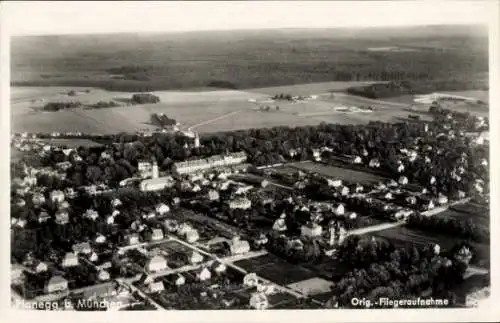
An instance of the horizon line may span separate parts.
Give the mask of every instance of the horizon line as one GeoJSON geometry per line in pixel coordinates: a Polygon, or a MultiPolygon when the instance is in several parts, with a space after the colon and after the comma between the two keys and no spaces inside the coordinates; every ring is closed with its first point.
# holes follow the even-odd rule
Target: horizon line
{"type": "Polygon", "coordinates": [[[339,30],[346,29],[350,30],[377,29],[395,29],[414,28],[451,27],[455,26],[466,27],[481,27],[487,30],[489,29],[489,23],[481,23],[451,23],[421,24],[399,25],[388,25],[384,26],[379,25],[373,26],[351,26],[347,25],[343,26],[331,26],[317,27],[313,26],[309,27],[276,27],[254,28],[217,29],[205,29],[167,30],[163,31],[159,30],[123,31],[115,31],[93,32],[89,33],[85,32],[63,33],[46,33],[14,34],[10,35],[11,38],[30,37],[45,37],[68,36],[95,36],[116,35],[159,34],[185,34],[192,33],[215,32],[227,32],[260,31],[296,30],[339,30]]]}

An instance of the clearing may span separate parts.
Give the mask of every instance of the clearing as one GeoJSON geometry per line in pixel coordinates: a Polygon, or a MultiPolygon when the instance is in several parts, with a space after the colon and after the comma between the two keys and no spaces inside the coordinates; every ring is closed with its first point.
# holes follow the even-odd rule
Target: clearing
{"type": "Polygon", "coordinates": [[[367,184],[374,183],[387,180],[386,178],[370,173],[358,171],[340,167],[332,166],[325,165],[317,163],[290,163],[288,165],[304,171],[319,173],[319,174],[348,182],[355,183],[367,184]]]}
{"type": "Polygon", "coordinates": [[[317,277],[309,279],[290,284],[286,287],[288,287],[301,293],[307,295],[312,295],[326,293],[330,291],[331,286],[333,286],[333,282],[317,277]]]}

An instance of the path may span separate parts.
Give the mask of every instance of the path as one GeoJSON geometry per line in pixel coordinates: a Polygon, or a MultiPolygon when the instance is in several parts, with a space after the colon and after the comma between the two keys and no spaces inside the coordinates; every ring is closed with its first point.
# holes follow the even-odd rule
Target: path
{"type": "Polygon", "coordinates": [[[229,117],[230,116],[241,112],[244,110],[240,110],[236,111],[230,112],[218,117],[208,120],[207,120],[191,126],[187,128],[189,129],[187,130],[191,130],[197,127],[204,125],[209,124],[218,120],[229,117]]]}
{"type": "MultiPolygon", "coordinates": [[[[378,231],[384,230],[401,226],[405,224],[405,221],[397,221],[399,222],[384,223],[366,227],[353,230],[348,233],[350,235],[360,235],[378,231]]],[[[469,202],[471,198],[466,198],[451,203],[445,206],[435,208],[431,210],[421,213],[422,215],[427,216],[432,216],[445,211],[450,207],[459,204],[463,204],[469,202]]]]}

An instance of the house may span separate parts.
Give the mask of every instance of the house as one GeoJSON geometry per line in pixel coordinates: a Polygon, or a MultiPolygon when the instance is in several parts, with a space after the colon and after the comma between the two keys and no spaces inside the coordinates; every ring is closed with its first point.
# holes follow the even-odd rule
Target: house
{"type": "Polygon", "coordinates": [[[29,267],[36,273],[38,273],[47,272],[48,268],[47,264],[46,263],[41,261],[36,260],[30,263],[32,264],[29,267]]]}
{"type": "Polygon", "coordinates": [[[65,210],[57,210],[55,214],[55,220],[57,224],[64,225],[68,223],[69,221],[69,215],[67,211],[65,210]]]}
{"type": "Polygon", "coordinates": [[[444,205],[448,203],[448,197],[442,194],[439,194],[438,201],[439,204],[444,205]]]}
{"type": "Polygon", "coordinates": [[[190,224],[186,223],[183,223],[178,226],[177,233],[182,236],[187,234],[189,232],[195,230],[190,224]]]}
{"type": "Polygon", "coordinates": [[[213,268],[213,269],[217,274],[221,274],[225,272],[227,269],[226,265],[222,263],[214,263],[213,268]]]}
{"type": "Polygon", "coordinates": [[[256,274],[254,273],[249,273],[245,275],[243,279],[243,284],[248,287],[254,287],[258,285],[258,278],[256,274]]]}
{"type": "Polygon", "coordinates": [[[18,219],[18,220],[16,224],[17,226],[22,228],[25,227],[25,226],[27,222],[25,219],[18,219]]]}
{"type": "Polygon", "coordinates": [[[208,268],[205,267],[203,268],[197,272],[196,276],[197,280],[201,281],[205,281],[210,279],[211,277],[211,273],[208,269],[208,268]]]}
{"type": "Polygon", "coordinates": [[[398,181],[399,184],[402,185],[407,185],[408,183],[409,182],[407,177],[405,176],[401,176],[398,181]]]}
{"type": "Polygon", "coordinates": [[[284,217],[281,217],[275,221],[273,225],[272,229],[279,232],[283,232],[287,230],[286,222],[284,217]]]}
{"type": "Polygon", "coordinates": [[[337,204],[337,205],[333,207],[333,210],[334,214],[338,215],[339,216],[344,215],[345,211],[345,208],[343,204],[337,204]]]}
{"type": "Polygon", "coordinates": [[[336,187],[334,188],[342,186],[342,180],[338,179],[333,179],[327,178],[326,181],[327,185],[331,187],[336,187]]]}
{"type": "Polygon", "coordinates": [[[251,201],[247,198],[237,198],[229,202],[229,207],[232,209],[249,209],[251,206],[251,201]]]}
{"type": "Polygon", "coordinates": [[[253,293],[250,298],[249,304],[251,308],[258,310],[264,310],[268,308],[269,304],[267,297],[264,293],[253,293]]]}
{"type": "Polygon", "coordinates": [[[384,196],[384,199],[389,200],[390,200],[394,199],[393,194],[391,192],[387,192],[384,196]]]}
{"type": "Polygon", "coordinates": [[[352,163],[355,164],[361,164],[362,162],[362,158],[359,156],[355,156],[353,159],[352,163]]]}
{"type": "Polygon", "coordinates": [[[398,182],[397,182],[393,179],[391,179],[387,185],[389,187],[396,187],[398,186],[398,182]]]}
{"type": "Polygon", "coordinates": [[[405,200],[408,204],[412,205],[416,205],[417,203],[417,198],[414,196],[409,196],[405,198],[405,200]]]}
{"type": "Polygon", "coordinates": [[[18,207],[24,207],[26,204],[25,200],[23,199],[17,199],[16,204],[18,207]]]}
{"type": "Polygon", "coordinates": [[[231,255],[235,255],[248,253],[250,250],[250,246],[247,240],[240,240],[239,236],[234,236],[230,243],[230,249],[231,255]]]}
{"type": "Polygon", "coordinates": [[[185,238],[188,243],[193,243],[199,240],[199,235],[197,231],[197,230],[192,229],[194,230],[189,231],[185,234],[185,238]]]}
{"type": "Polygon", "coordinates": [[[375,159],[371,159],[369,163],[369,167],[374,168],[379,168],[380,166],[380,161],[379,163],[378,159],[374,158],[375,159]]]}
{"type": "Polygon", "coordinates": [[[257,287],[257,291],[266,295],[271,295],[276,293],[276,289],[275,285],[271,284],[258,284],[257,287]]]}
{"type": "Polygon", "coordinates": [[[137,233],[134,233],[127,235],[126,239],[129,245],[139,244],[140,243],[139,236],[137,233]]]}
{"type": "Polygon", "coordinates": [[[301,235],[305,237],[312,238],[321,236],[322,232],[322,227],[316,223],[309,223],[305,225],[302,225],[301,228],[301,235]]]}
{"type": "Polygon", "coordinates": [[[163,203],[156,205],[156,213],[160,214],[158,215],[163,215],[171,211],[169,206],[163,203]]]}
{"type": "Polygon", "coordinates": [[[176,286],[180,286],[185,284],[186,280],[184,276],[180,274],[178,274],[174,275],[175,278],[174,283],[176,286]]]}
{"type": "Polygon", "coordinates": [[[69,198],[71,199],[75,198],[78,194],[77,191],[76,193],[72,187],[69,187],[64,190],[64,194],[69,198]]]}
{"type": "Polygon", "coordinates": [[[89,243],[87,242],[82,242],[84,243],[74,244],[72,247],[73,252],[77,255],[80,253],[84,254],[88,254],[92,253],[92,249],[89,243]]]}
{"type": "Polygon", "coordinates": [[[384,183],[380,182],[374,187],[378,190],[385,190],[387,187],[384,183]]]}
{"type": "Polygon", "coordinates": [[[189,262],[192,264],[197,264],[202,262],[204,258],[203,257],[200,253],[196,252],[192,252],[189,258],[189,262]]]}
{"type": "Polygon", "coordinates": [[[69,201],[68,203],[66,200],[62,202],[58,205],[58,209],[69,209],[70,207],[69,201]]]}
{"type": "Polygon", "coordinates": [[[196,193],[197,192],[201,191],[201,189],[200,185],[196,184],[192,187],[191,191],[196,193]]]}
{"type": "Polygon", "coordinates": [[[346,217],[349,219],[353,220],[357,218],[357,214],[354,212],[348,212],[346,217]]]}
{"type": "Polygon", "coordinates": [[[145,271],[150,272],[150,273],[162,271],[168,269],[167,263],[166,259],[162,256],[160,255],[156,255],[150,259],[146,265],[145,271]]]}
{"type": "Polygon", "coordinates": [[[50,278],[45,287],[45,293],[48,294],[63,292],[68,290],[68,281],[62,277],[60,276],[54,276],[50,278]]]}
{"type": "Polygon", "coordinates": [[[106,221],[107,224],[110,225],[114,224],[114,217],[112,215],[108,215],[110,216],[107,216],[106,221]]]}
{"type": "Polygon", "coordinates": [[[35,206],[39,206],[45,203],[45,196],[42,195],[44,194],[39,193],[35,193],[31,199],[31,200],[35,206]]]}
{"type": "Polygon", "coordinates": [[[312,149],[313,159],[317,161],[320,161],[321,159],[321,153],[319,149],[312,149]]]}
{"type": "Polygon", "coordinates": [[[65,162],[56,163],[55,167],[61,171],[65,171],[72,167],[72,166],[71,162],[67,161],[63,161],[65,162]]]}
{"type": "Polygon", "coordinates": [[[23,179],[24,185],[29,186],[36,186],[37,184],[37,178],[34,176],[27,176],[23,179]]]}
{"type": "Polygon", "coordinates": [[[52,201],[53,202],[58,202],[60,203],[64,201],[65,200],[65,196],[63,192],[59,190],[55,190],[50,193],[50,198],[52,201]]]}
{"type": "Polygon", "coordinates": [[[398,168],[397,169],[398,172],[401,173],[405,170],[405,166],[403,164],[399,164],[398,168]]]}
{"type": "Polygon", "coordinates": [[[147,288],[148,293],[159,293],[163,291],[164,291],[164,285],[162,281],[157,281],[159,282],[154,282],[148,285],[147,288]]]}
{"type": "Polygon", "coordinates": [[[49,218],[50,220],[50,218],[49,214],[45,211],[41,211],[38,216],[38,221],[39,223],[43,223],[47,221],[49,218]]]}
{"type": "Polygon", "coordinates": [[[158,241],[163,239],[164,237],[163,230],[160,228],[154,228],[153,230],[152,228],[151,241],[158,241]]]}
{"type": "Polygon", "coordinates": [[[431,185],[435,184],[436,180],[437,179],[433,176],[431,176],[430,179],[430,181],[429,181],[431,185]]]}
{"type": "Polygon", "coordinates": [[[101,281],[108,281],[110,279],[110,275],[107,271],[103,270],[100,270],[98,273],[98,279],[101,281]]]}
{"type": "Polygon", "coordinates": [[[75,253],[70,252],[66,253],[62,260],[62,267],[69,267],[78,266],[79,262],[78,257],[74,254],[75,253]]]}
{"type": "Polygon", "coordinates": [[[172,187],[176,184],[172,177],[168,176],[165,177],[162,177],[150,179],[143,180],[140,184],[140,190],[143,191],[154,191],[163,190],[163,189],[172,187]]]}
{"type": "Polygon", "coordinates": [[[91,262],[95,262],[98,261],[99,257],[98,256],[95,252],[93,252],[89,255],[89,259],[91,262]]]}
{"type": "Polygon", "coordinates": [[[111,216],[114,217],[118,216],[120,213],[120,211],[118,210],[113,210],[111,216]]]}
{"type": "Polygon", "coordinates": [[[166,219],[164,222],[163,226],[165,230],[165,231],[173,233],[177,232],[179,229],[179,224],[176,220],[172,219],[166,219]]]}
{"type": "Polygon", "coordinates": [[[84,213],[84,217],[95,221],[99,216],[98,212],[92,209],[89,209],[84,213]]]}
{"type": "Polygon", "coordinates": [[[122,203],[120,199],[116,198],[114,198],[111,203],[111,205],[114,209],[115,208],[119,206],[123,204],[122,203]]]}
{"type": "Polygon", "coordinates": [[[219,200],[220,196],[218,192],[217,191],[212,189],[208,193],[208,199],[212,201],[219,200]]]}
{"type": "Polygon", "coordinates": [[[298,153],[296,149],[289,149],[288,154],[289,152],[289,156],[292,158],[295,157],[298,153]]]}

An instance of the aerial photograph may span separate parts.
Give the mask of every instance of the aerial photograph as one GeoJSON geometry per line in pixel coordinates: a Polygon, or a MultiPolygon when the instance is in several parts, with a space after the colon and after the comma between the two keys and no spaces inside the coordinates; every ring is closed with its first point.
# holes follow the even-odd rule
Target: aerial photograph
{"type": "MultiPolygon", "coordinates": [[[[116,14],[108,14],[96,3],[51,4],[67,17],[46,30],[21,18],[24,29],[10,37],[10,302],[13,309],[44,311],[292,310],[306,309],[473,308],[490,298],[490,245],[489,30],[481,1],[439,5],[420,1],[381,3],[377,6],[343,5],[339,2],[249,2],[210,5],[199,2],[141,5],[135,2],[114,3],[116,14]],[[88,22],[67,14],[95,4],[88,22]]],[[[44,15],[44,1],[28,15],[44,15]]]]}

